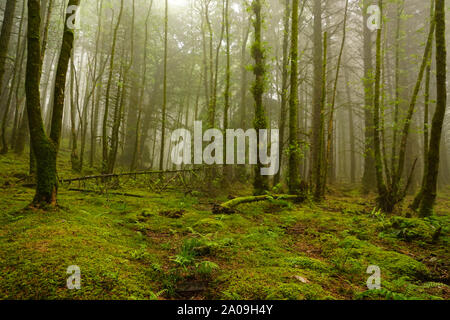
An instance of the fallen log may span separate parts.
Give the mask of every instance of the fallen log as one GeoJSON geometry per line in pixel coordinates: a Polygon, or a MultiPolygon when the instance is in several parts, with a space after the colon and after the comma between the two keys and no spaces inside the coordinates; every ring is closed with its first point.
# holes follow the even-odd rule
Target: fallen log
{"type": "Polygon", "coordinates": [[[305,197],[301,195],[261,195],[259,196],[255,196],[239,197],[228,201],[221,204],[214,204],[212,211],[215,214],[231,214],[236,213],[235,207],[242,204],[262,201],[273,200],[291,200],[297,202],[304,201],[305,197]]]}

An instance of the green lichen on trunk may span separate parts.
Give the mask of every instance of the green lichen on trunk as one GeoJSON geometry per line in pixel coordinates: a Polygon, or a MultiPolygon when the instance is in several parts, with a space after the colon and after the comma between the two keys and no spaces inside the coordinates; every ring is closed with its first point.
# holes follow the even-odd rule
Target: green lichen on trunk
{"type": "MultiPolygon", "coordinates": [[[[254,34],[255,39],[251,49],[251,53],[254,60],[253,72],[256,77],[251,90],[255,101],[255,113],[254,126],[257,132],[262,129],[267,129],[267,121],[263,103],[263,96],[265,89],[265,77],[266,71],[264,51],[262,41],[262,25],[263,21],[262,14],[262,4],[260,0],[254,0],[251,5],[254,15],[254,19],[253,23],[255,35],[254,34]]],[[[259,161],[255,168],[254,190],[255,194],[261,194],[268,190],[268,184],[267,177],[261,175],[261,169],[262,165],[259,161]]],[[[260,143],[260,138],[258,134],[258,144],[260,143]]]]}
{"type": "Polygon", "coordinates": [[[436,198],[437,180],[439,168],[440,145],[442,134],[442,130],[445,114],[447,100],[446,81],[446,59],[447,57],[445,35],[445,0],[436,0],[435,20],[436,26],[436,86],[437,94],[436,109],[433,117],[427,163],[428,165],[427,175],[423,191],[422,201],[420,207],[420,216],[430,216],[433,212],[433,208],[436,198]]]}
{"type": "Polygon", "coordinates": [[[35,206],[56,205],[57,182],[56,171],[56,147],[45,134],[41,113],[39,82],[40,84],[41,69],[40,46],[40,3],[36,0],[28,0],[28,32],[27,36],[28,46],[28,53],[26,79],[26,85],[25,83],[27,101],[26,103],[31,141],[31,147],[37,159],[36,191],[33,203],[35,206]]]}
{"type": "Polygon", "coordinates": [[[297,194],[301,193],[300,168],[300,147],[298,139],[298,28],[298,12],[299,2],[298,0],[294,0],[292,10],[292,28],[290,56],[291,61],[290,80],[289,115],[289,177],[288,182],[290,194],[297,194]]]}

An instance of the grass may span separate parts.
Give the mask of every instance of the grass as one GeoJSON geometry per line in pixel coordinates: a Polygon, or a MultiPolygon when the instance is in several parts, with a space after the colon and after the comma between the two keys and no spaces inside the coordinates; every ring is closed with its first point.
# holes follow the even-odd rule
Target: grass
{"type": "MultiPolygon", "coordinates": [[[[322,204],[306,203],[298,205],[283,201],[275,201],[240,205],[238,214],[218,215],[211,214],[211,203],[226,200],[226,193],[212,199],[199,192],[189,195],[174,191],[157,194],[133,184],[125,191],[145,196],[140,198],[74,192],[61,185],[59,195],[60,208],[52,212],[24,209],[33,198],[33,189],[22,187],[27,170],[27,159],[9,155],[0,157],[0,299],[319,299],[449,299],[449,249],[450,189],[439,196],[435,217],[425,219],[409,217],[405,209],[401,215],[390,216],[374,211],[373,200],[362,196],[353,188],[343,191],[336,190],[322,204]],[[381,290],[367,290],[366,281],[369,276],[366,272],[368,265],[378,265],[381,270],[381,290]],[[67,267],[78,265],[81,271],[81,290],[67,290],[67,267]],[[432,236],[440,227],[441,233],[437,241],[432,236]]],[[[68,154],[63,152],[59,164],[61,177],[76,176],[69,171],[68,154]]]]}

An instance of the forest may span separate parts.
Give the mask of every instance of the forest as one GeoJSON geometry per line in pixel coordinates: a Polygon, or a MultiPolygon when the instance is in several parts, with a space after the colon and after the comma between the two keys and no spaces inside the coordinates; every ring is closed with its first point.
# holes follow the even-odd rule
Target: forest
{"type": "Polygon", "coordinates": [[[450,110],[447,98],[449,72],[447,51],[450,2],[441,0],[1,0],[0,11],[0,300],[450,300],[450,110]]]}

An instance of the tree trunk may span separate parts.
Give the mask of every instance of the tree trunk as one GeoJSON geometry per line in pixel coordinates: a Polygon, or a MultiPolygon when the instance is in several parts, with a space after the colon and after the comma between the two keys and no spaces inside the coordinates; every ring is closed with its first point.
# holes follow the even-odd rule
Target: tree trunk
{"type": "Polygon", "coordinates": [[[300,147],[298,139],[298,28],[298,14],[299,0],[293,0],[292,9],[292,26],[290,56],[291,69],[290,72],[290,85],[289,108],[289,177],[288,181],[289,191],[290,194],[301,194],[300,181],[300,147]]]}
{"type": "Polygon", "coordinates": [[[4,17],[0,37],[0,92],[3,87],[3,79],[5,72],[6,67],[6,63],[8,52],[11,34],[12,27],[14,23],[14,17],[16,5],[16,0],[7,0],[3,17],[4,17]]]}
{"type": "Polygon", "coordinates": [[[327,134],[327,147],[324,156],[325,156],[324,167],[324,174],[322,190],[322,198],[325,194],[325,187],[327,180],[327,175],[332,163],[331,159],[333,155],[332,153],[333,135],[334,130],[333,126],[335,109],[336,95],[340,72],[341,66],[342,57],[346,39],[347,16],[349,0],[346,0],[344,15],[343,28],[343,35],[338,58],[337,65],[336,73],[335,77],[331,103],[330,110],[329,120],[327,134]]]}
{"type": "MultiPolygon", "coordinates": [[[[24,9],[22,11],[22,18],[20,22],[16,51],[16,58],[14,64],[13,74],[12,79],[5,110],[3,116],[1,125],[0,138],[2,145],[2,149],[0,149],[0,154],[6,154],[8,151],[8,145],[6,137],[7,120],[9,116],[9,112],[11,104],[15,86],[20,87],[21,73],[23,61],[25,53],[25,47],[26,41],[22,42],[21,39],[20,40],[23,26],[25,20],[23,16],[24,9]]],[[[18,112],[16,107],[16,116],[18,112]]],[[[1,88],[1,81],[0,86],[1,88]]]]}
{"type": "Polygon", "coordinates": [[[123,6],[124,0],[121,0],[121,4],[118,19],[114,30],[112,43],[110,60],[109,73],[106,91],[106,99],[104,113],[102,129],[102,173],[107,173],[108,169],[108,140],[107,129],[109,113],[109,105],[111,89],[115,58],[115,52],[117,39],[117,35],[118,31],[121,21],[123,10],[123,6]]]}
{"type": "Polygon", "coordinates": [[[363,184],[363,191],[367,192],[375,190],[376,182],[375,164],[373,146],[374,137],[373,122],[374,118],[373,111],[373,74],[372,51],[372,45],[371,32],[367,26],[368,17],[367,10],[370,3],[368,0],[364,0],[363,7],[363,34],[364,40],[363,47],[364,69],[364,77],[363,81],[364,89],[364,99],[365,103],[364,110],[364,129],[365,133],[364,152],[364,170],[362,182],[363,184]]]}
{"type": "MultiPolygon", "coordinates": [[[[255,102],[255,116],[254,125],[257,132],[262,129],[267,129],[267,122],[263,102],[263,98],[265,83],[265,59],[262,41],[262,4],[260,0],[253,0],[252,5],[251,5],[254,15],[254,20],[253,22],[255,37],[252,49],[252,55],[254,62],[253,72],[255,76],[255,81],[252,88],[252,92],[255,102]]],[[[258,163],[255,167],[254,190],[254,194],[261,194],[268,190],[268,184],[267,177],[262,175],[260,171],[262,166],[259,160],[258,163]]],[[[259,134],[257,134],[257,145],[260,145],[260,141],[259,134]]]]}
{"type": "MultiPolygon", "coordinates": [[[[33,203],[36,206],[56,206],[58,181],[57,182],[56,162],[61,133],[62,117],[64,102],[64,96],[67,70],[72,51],[74,36],[73,30],[70,30],[67,25],[67,21],[71,15],[66,14],[63,37],[57,69],[56,76],[52,123],[50,138],[45,134],[41,113],[39,85],[40,81],[41,65],[40,34],[40,4],[38,0],[28,0],[28,53],[26,79],[27,110],[31,142],[31,147],[36,158],[36,180],[37,184],[36,188],[36,192],[33,203]]],[[[70,0],[68,6],[75,5],[79,6],[79,0],[70,0]]]]}
{"type": "Polygon", "coordinates": [[[313,107],[312,116],[312,129],[311,152],[311,158],[310,160],[312,173],[311,176],[311,180],[315,182],[317,181],[317,177],[320,176],[320,164],[319,159],[322,147],[322,142],[323,138],[321,134],[322,102],[322,84],[323,68],[322,59],[323,55],[322,51],[322,7],[321,0],[314,0],[313,9],[314,20],[313,29],[314,27],[313,36],[313,92],[312,103],[313,107]]]}
{"type": "MultiPolygon", "coordinates": [[[[229,0],[225,0],[224,18],[225,22],[226,36],[226,64],[225,87],[224,98],[225,102],[224,105],[224,110],[223,129],[225,133],[224,138],[225,142],[227,137],[226,131],[229,127],[230,98],[231,93],[230,92],[231,71],[230,50],[230,34],[229,11],[229,0]]],[[[231,178],[231,174],[232,174],[230,166],[225,165],[224,170],[224,177],[228,182],[231,178]]],[[[224,148],[224,154],[227,155],[226,142],[224,148]]]]}
{"type": "Polygon", "coordinates": [[[420,208],[420,216],[430,216],[433,212],[433,208],[436,197],[437,182],[439,166],[440,152],[440,145],[447,101],[446,80],[446,63],[447,55],[446,48],[445,31],[446,27],[445,22],[445,0],[436,0],[435,12],[436,34],[436,88],[437,92],[436,109],[433,117],[430,138],[430,142],[428,156],[428,169],[427,176],[423,191],[423,196],[420,208]]]}
{"type": "MultiPolygon", "coordinates": [[[[159,164],[159,170],[163,172],[163,165],[165,149],[165,142],[166,120],[167,94],[167,72],[168,38],[168,0],[165,0],[165,7],[164,30],[164,60],[163,65],[164,63],[163,80],[163,102],[162,107],[161,130],[161,144],[159,164]]],[[[162,174],[160,178],[163,178],[162,174]]]]}
{"type": "Polygon", "coordinates": [[[33,203],[35,206],[56,205],[57,188],[56,165],[56,147],[46,135],[41,115],[40,96],[40,92],[39,88],[41,71],[40,44],[40,0],[28,0],[28,32],[27,36],[28,42],[28,51],[26,75],[26,92],[27,102],[26,102],[31,142],[31,147],[34,151],[37,161],[37,184],[36,191],[33,203]]]}
{"type": "Polygon", "coordinates": [[[285,138],[286,127],[287,106],[289,85],[288,81],[289,73],[289,39],[290,25],[289,25],[291,13],[290,0],[285,0],[284,19],[283,42],[283,49],[282,72],[281,101],[280,111],[279,134],[279,138],[280,138],[278,154],[279,154],[279,159],[280,169],[276,174],[274,178],[274,185],[277,185],[280,181],[283,158],[285,138]]]}

